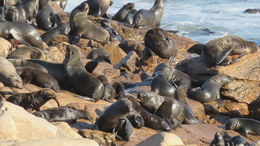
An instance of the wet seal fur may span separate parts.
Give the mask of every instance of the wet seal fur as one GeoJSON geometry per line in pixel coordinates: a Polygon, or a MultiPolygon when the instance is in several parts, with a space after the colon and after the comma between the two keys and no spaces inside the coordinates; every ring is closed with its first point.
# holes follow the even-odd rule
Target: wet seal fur
{"type": "Polygon", "coordinates": [[[51,108],[46,110],[34,112],[33,114],[38,117],[44,118],[45,119],[50,122],[68,122],[72,123],[76,122],[77,119],[83,119],[90,120],[90,116],[89,113],[84,110],[79,110],[73,107],[60,107],[56,108],[51,108]]]}
{"type": "Polygon", "coordinates": [[[130,136],[131,136],[133,127],[132,126],[128,119],[125,117],[131,112],[132,108],[132,103],[127,99],[121,99],[123,100],[119,100],[108,107],[97,120],[96,125],[98,129],[105,132],[109,132],[116,133],[116,134],[118,138],[123,140],[128,141],[130,136]]]}
{"type": "Polygon", "coordinates": [[[110,37],[109,33],[104,29],[91,22],[88,18],[89,7],[86,1],[82,3],[74,9],[71,12],[69,20],[71,29],[70,34],[71,36],[70,41],[75,44],[76,42],[77,44],[78,38],[76,37],[80,37],[93,40],[104,44],[108,42],[110,37]]]}
{"type": "Polygon", "coordinates": [[[23,80],[23,82],[24,84],[29,83],[31,83],[43,88],[49,88],[59,92],[60,88],[58,81],[53,77],[49,74],[38,70],[28,69],[17,69],[18,74],[20,75],[23,80]]]}
{"type": "Polygon", "coordinates": [[[43,49],[43,44],[40,35],[34,27],[29,24],[21,22],[11,22],[3,21],[5,22],[0,22],[0,37],[2,37],[6,39],[10,39],[10,37],[12,37],[17,40],[18,40],[27,45],[29,45],[43,49]]]}
{"type": "Polygon", "coordinates": [[[150,26],[159,27],[160,25],[161,19],[163,15],[165,4],[165,0],[155,0],[154,4],[152,8],[148,10],[142,9],[137,12],[134,16],[133,21],[133,23],[136,27],[141,26],[150,26]]]}
{"type": "Polygon", "coordinates": [[[49,89],[44,89],[42,90],[30,93],[21,93],[15,94],[7,98],[7,101],[20,106],[27,110],[32,111],[34,110],[39,111],[40,107],[46,103],[48,101],[52,99],[56,101],[57,105],[60,106],[59,101],[57,99],[55,94],[53,90],[49,89]]]}
{"type": "Polygon", "coordinates": [[[187,102],[187,99],[186,92],[185,88],[179,87],[178,89],[177,87],[176,95],[175,95],[177,99],[168,97],[164,97],[157,94],[151,91],[149,92],[142,92],[138,94],[138,97],[141,101],[142,106],[143,106],[149,111],[156,114],[157,115],[164,119],[169,124],[172,129],[174,129],[179,126],[184,122],[188,124],[197,124],[201,123],[194,115],[192,111],[192,110],[187,102]]]}
{"type": "Polygon", "coordinates": [[[145,35],[144,39],[145,49],[152,55],[155,53],[157,55],[161,58],[165,58],[176,57],[178,51],[175,45],[175,43],[172,39],[167,36],[167,32],[162,29],[158,28],[152,28],[154,29],[150,29],[145,35]]]}
{"type": "Polygon", "coordinates": [[[3,57],[0,57],[0,81],[4,83],[4,85],[12,87],[21,88],[22,88],[23,84],[22,79],[18,74],[16,71],[16,70],[13,64],[3,57]]]}
{"type": "Polygon", "coordinates": [[[226,130],[234,130],[238,132],[243,136],[247,137],[247,134],[257,135],[260,136],[260,121],[254,120],[255,119],[243,118],[234,118],[230,119],[226,122],[225,127],[226,130]]]}
{"type": "Polygon", "coordinates": [[[65,71],[66,77],[72,85],[74,89],[75,89],[82,95],[87,96],[94,99],[94,101],[96,101],[103,97],[102,96],[104,91],[104,86],[99,79],[98,79],[86,71],[86,70],[80,57],[80,52],[78,48],[74,46],[70,45],[68,46],[67,47],[67,57],[64,62],[65,64],[65,71]]]}
{"type": "Polygon", "coordinates": [[[197,44],[188,49],[189,54],[190,53],[196,53],[202,56],[207,64],[208,66],[225,65],[231,64],[237,62],[242,57],[246,54],[251,53],[257,52],[259,50],[257,45],[255,42],[249,41],[246,40],[237,36],[232,35],[228,35],[226,36],[209,41],[206,45],[201,44],[197,44]],[[240,56],[235,59],[226,58],[233,55],[238,55],[240,56]]]}
{"type": "Polygon", "coordinates": [[[139,103],[136,98],[130,97],[127,98],[132,102],[133,108],[133,109],[141,115],[144,120],[144,125],[147,127],[157,130],[170,131],[171,129],[171,128],[165,120],[158,116],[149,112],[142,107],[139,103]]]}
{"type": "Polygon", "coordinates": [[[226,75],[224,75],[218,74],[220,75],[216,75],[210,78],[203,83],[201,87],[194,88],[189,91],[188,93],[189,97],[200,102],[205,103],[211,102],[211,101],[215,100],[219,103],[217,104],[221,104],[220,92],[220,88],[226,84],[232,82],[233,80],[232,78],[226,75]]]}

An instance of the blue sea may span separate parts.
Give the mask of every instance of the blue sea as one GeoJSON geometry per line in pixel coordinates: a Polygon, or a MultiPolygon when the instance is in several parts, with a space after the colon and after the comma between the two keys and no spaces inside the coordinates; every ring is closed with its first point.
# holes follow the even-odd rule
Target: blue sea
{"type": "MultiPolygon", "coordinates": [[[[260,0],[166,0],[166,6],[164,11],[164,15],[162,19],[161,27],[165,29],[170,30],[179,31],[179,34],[200,42],[205,43],[215,38],[223,36],[229,34],[237,35],[246,39],[256,41],[260,46],[260,14],[247,14],[242,12],[249,8],[260,8],[260,0]]],[[[154,0],[113,0],[113,5],[109,8],[108,13],[112,15],[116,13],[123,5],[129,2],[135,2],[136,6],[135,7],[137,10],[142,9],[148,9],[153,6],[154,0]]],[[[84,0],[69,0],[65,11],[69,12],[76,6],[84,0]]]]}

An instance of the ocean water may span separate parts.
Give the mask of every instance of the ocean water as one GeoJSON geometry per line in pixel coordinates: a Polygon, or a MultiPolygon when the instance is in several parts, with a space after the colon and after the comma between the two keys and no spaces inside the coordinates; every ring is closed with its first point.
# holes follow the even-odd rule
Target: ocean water
{"type": "MultiPolygon", "coordinates": [[[[229,34],[237,35],[246,39],[256,41],[260,46],[260,14],[251,14],[243,13],[243,11],[249,8],[260,8],[260,0],[166,0],[166,5],[164,11],[164,15],[162,19],[161,26],[163,28],[169,30],[179,31],[179,34],[200,42],[205,43],[215,38],[223,36],[229,34]]],[[[154,0],[113,0],[113,5],[109,8],[108,13],[112,15],[116,13],[123,5],[129,2],[135,2],[135,7],[137,10],[142,9],[148,9],[153,6],[154,0]]],[[[69,12],[76,6],[84,0],[69,0],[65,11],[69,12]]]]}

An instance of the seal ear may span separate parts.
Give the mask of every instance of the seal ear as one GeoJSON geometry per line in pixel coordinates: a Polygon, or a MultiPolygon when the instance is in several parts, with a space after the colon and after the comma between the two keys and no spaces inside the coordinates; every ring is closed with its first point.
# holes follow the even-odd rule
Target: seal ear
{"type": "Polygon", "coordinates": [[[186,51],[190,53],[195,53],[199,55],[202,55],[203,51],[207,49],[207,46],[203,44],[196,44],[194,45],[186,51]]]}

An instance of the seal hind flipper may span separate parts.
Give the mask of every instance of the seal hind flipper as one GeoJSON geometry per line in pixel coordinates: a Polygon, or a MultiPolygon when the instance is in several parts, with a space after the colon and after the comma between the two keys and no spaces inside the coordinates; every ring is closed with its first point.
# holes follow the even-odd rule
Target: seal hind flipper
{"type": "Polygon", "coordinates": [[[218,65],[222,63],[226,58],[234,49],[234,47],[229,47],[229,48],[222,50],[217,53],[216,60],[216,65],[218,65]]]}

